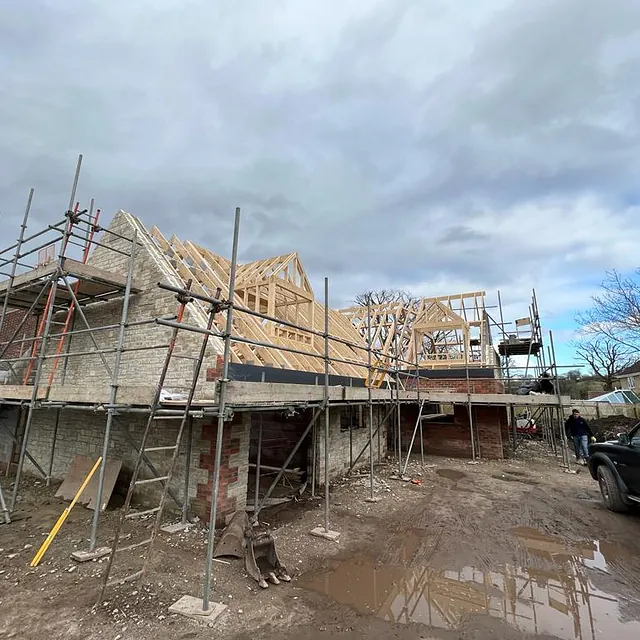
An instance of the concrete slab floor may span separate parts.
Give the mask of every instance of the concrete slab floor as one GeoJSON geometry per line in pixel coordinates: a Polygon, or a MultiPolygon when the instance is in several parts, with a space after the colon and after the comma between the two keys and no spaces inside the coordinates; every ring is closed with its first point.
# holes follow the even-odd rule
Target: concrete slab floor
{"type": "Polygon", "coordinates": [[[78,562],[87,562],[104,557],[110,554],[112,548],[108,547],[99,547],[92,551],[74,551],[71,555],[72,559],[78,562]]]}
{"type": "Polygon", "coordinates": [[[339,540],[340,533],[335,531],[327,530],[321,526],[317,527],[310,531],[310,534],[313,536],[323,538],[335,542],[339,540]]]}
{"type": "Polygon", "coordinates": [[[184,531],[194,525],[187,523],[176,523],[162,526],[160,530],[165,533],[170,534],[178,533],[184,531]]]}
{"type": "Polygon", "coordinates": [[[192,596],[185,595],[168,608],[169,612],[177,614],[196,620],[207,623],[212,623],[227,609],[227,605],[215,602],[210,602],[208,610],[203,609],[203,599],[192,596]]]}

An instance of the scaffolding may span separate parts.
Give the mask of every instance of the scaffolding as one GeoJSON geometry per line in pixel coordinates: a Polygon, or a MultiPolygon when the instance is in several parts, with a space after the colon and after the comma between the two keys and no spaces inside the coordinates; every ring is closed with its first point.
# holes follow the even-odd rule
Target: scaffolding
{"type": "MultiPolygon", "coordinates": [[[[227,283],[209,273],[213,255],[188,243],[163,240],[157,229],[152,235],[165,254],[174,253],[177,276],[157,283],[157,291],[183,299],[194,323],[180,317],[154,314],[131,320],[131,304],[144,290],[136,281],[137,252],[149,241],[136,227],[130,236],[100,227],[93,203],[85,210],[75,201],[82,160],[79,156],[68,206],[62,220],[30,236],[25,235],[34,194],[31,190],[17,241],[0,253],[0,268],[9,266],[8,280],[0,285],[2,304],[1,329],[9,313],[22,309],[22,318],[8,340],[0,344],[0,362],[9,368],[8,384],[0,386],[0,403],[18,407],[21,415],[13,438],[17,445],[17,459],[7,464],[7,475],[16,468],[9,510],[14,511],[27,458],[47,481],[51,480],[60,412],[78,410],[104,412],[105,424],[97,491],[88,551],[96,549],[109,447],[115,422],[128,415],[181,420],[181,430],[191,431],[194,418],[216,417],[217,430],[208,546],[206,550],[203,605],[209,602],[223,433],[234,412],[265,412],[275,408],[308,409],[313,414],[261,501],[256,490],[255,521],[301,445],[310,435],[313,448],[311,490],[314,495],[321,472],[324,480],[324,532],[330,531],[330,417],[333,409],[357,404],[367,408],[367,441],[350,463],[350,472],[367,454],[369,469],[368,500],[374,500],[374,440],[389,421],[400,478],[404,476],[417,438],[424,463],[422,428],[426,404],[461,404],[468,408],[473,461],[481,455],[471,409],[474,404],[509,406],[515,397],[472,393],[469,370],[483,364],[491,369],[487,353],[476,351],[490,345],[489,317],[484,306],[484,293],[420,301],[409,316],[400,310],[390,317],[370,305],[360,310],[357,327],[329,307],[329,281],[325,277],[323,306],[309,299],[308,289],[295,254],[254,265],[253,271],[237,263],[240,210],[235,213],[232,260],[220,267],[228,277],[227,283]],[[153,328],[160,337],[168,331],[203,335],[222,347],[222,369],[212,395],[199,394],[202,382],[196,375],[187,388],[189,398],[170,399],[131,392],[123,376],[127,356],[144,351],[162,352],[172,348],[172,341],[127,341],[128,332],[153,328]],[[268,383],[230,381],[229,370],[234,356],[241,361],[244,353],[271,363],[278,358],[281,366],[289,355],[301,363],[316,363],[308,370],[322,374],[322,384],[304,385],[274,397],[268,383]],[[420,382],[425,363],[451,365],[461,359],[467,380],[466,394],[422,393],[420,382]],[[99,358],[108,379],[108,393],[93,389],[69,395],[68,364],[72,358],[99,358]],[[49,460],[43,466],[29,450],[29,438],[35,411],[48,408],[57,412],[49,460]],[[402,405],[416,405],[418,416],[405,457],[402,445],[402,405]],[[113,302],[121,305],[118,321],[91,325],[88,312],[113,302]],[[91,250],[97,248],[117,257],[122,267],[120,273],[91,264],[91,250]],[[330,385],[339,364],[349,372],[360,372],[362,388],[330,385]],[[438,342],[432,333],[446,322],[445,332],[461,334],[464,343],[438,342]],[[220,323],[200,324],[205,306],[218,305],[220,323]],[[242,335],[248,317],[267,330],[242,335]],[[291,296],[273,297],[275,279],[291,296]],[[125,248],[95,238],[99,232],[119,241],[125,248]],[[317,469],[319,443],[323,443],[323,469],[317,469]],[[86,348],[72,348],[79,336],[91,344],[86,348]],[[380,375],[385,377],[386,389],[369,382],[380,375]],[[68,255],[74,245],[81,249],[79,261],[68,255]],[[97,338],[104,335],[114,346],[99,345],[97,338]],[[442,354],[433,344],[446,344],[447,358],[442,354]],[[378,407],[378,423],[374,429],[374,407],[378,407]]],[[[169,480],[153,463],[144,448],[129,438],[141,461],[164,490],[158,521],[167,495],[182,509],[182,522],[188,519],[191,436],[187,444],[184,490],[181,497],[169,487],[169,480]]],[[[525,399],[521,402],[535,407],[562,404],[562,397],[525,399]]],[[[175,353],[174,357],[196,361],[195,355],[175,353]]],[[[255,483],[259,484],[261,469],[258,457],[255,483]]]]}
{"type": "MultiPolygon", "coordinates": [[[[20,320],[8,339],[0,345],[0,358],[10,373],[0,391],[3,405],[14,405],[20,409],[19,432],[12,434],[18,449],[15,464],[9,459],[7,474],[16,467],[9,512],[15,509],[26,460],[30,461],[48,483],[51,479],[58,424],[62,410],[104,410],[106,414],[103,444],[103,461],[99,468],[97,498],[91,528],[89,551],[95,550],[103,501],[104,476],[113,426],[118,417],[132,412],[161,418],[217,416],[219,425],[215,469],[220,467],[220,439],[233,410],[224,398],[232,345],[250,345],[309,358],[320,358],[324,369],[324,398],[314,407],[314,418],[308,426],[314,429],[319,416],[324,415],[324,441],[325,529],[329,528],[329,447],[330,405],[343,406],[354,401],[330,403],[329,395],[330,370],[338,362],[358,370],[366,366],[365,359],[357,356],[357,350],[368,352],[369,369],[373,368],[370,347],[329,334],[329,282],[325,279],[324,330],[306,327],[238,304],[227,303],[225,332],[193,326],[178,327],[200,333],[207,331],[224,342],[223,369],[215,402],[199,402],[186,408],[175,402],[144,403],[122,402],[118,394],[123,356],[139,349],[164,349],[166,344],[126,347],[125,331],[143,325],[174,326],[176,318],[155,316],[133,322],[127,317],[131,299],[140,292],[134,281],[137,238],[117,237],[128,242],[129,251],[118,250],[94,239],[98,232],[115,233],[98,225],[98,212],[93,214],[93,201],[88,209],[81,209],[75,198],[82,161],[79,157],[69,205],[63,220],[31,236],[26,235],[34,191],[30,194],[18,241],[0,253],[3,266],[10,265],[8,280],[0,284],[2,306],[1,327],[9,314],[21,309],[20,320]],[[60,376],[64,379],[70,359],[99,356],[110,381],[108,401],[68,400],[56,393],[60,376]],[[55,409],[56,418],[48,470],[29,452],[29,439],[35,411],[46,408],[55,409]],[[270,334],[281,339],[275,344],[232,335],[234,311],[267,321],[276,327],[270,334]],[[126,277],[88,264],[89,251],[96,246],[120,253],[128,265],[126,277]],[[112,324],[91,325],[85,312],[88,306],[115,300],[122,304],[120,322],[112,324]],[[309,341],[299,340],[300,347],[283,345],[282,334],[291,330],[297,335],[307,332],[309,341]],[[92,349],[72,350],[72,338],[83,335],[91,341],[92,349]],[[101,333],[117,331],[116,346],[107,347],[96,339],[101,333]],[[308,353],[304,347],[314,341],[323,344],[322,355],[308,353]],[[350,358],[336,356],[331,343],[347,347],[350,358]],[[79,261],[67,254],[74,244],[80,247],[82,257],[79,261]],[[35,331],[26,331],[33,324],[35,331]]],[[[160,282],[160,287],[188,298],[189,302],[212,302],[207,290],[201,286],[202,295],[160,282]]],[[[234,300],[234,280],[239,224],[238,209],[234,237],[234,256],[230,265],[229,299],[234,300]]],[[[206,565],[209,576],[217,503],[214,499],[211,511],[211,536],[206,565]]],[[[138,450],[140,459],[150,468],[155,479],[162,482],[163,478],[147,457],[142,444],[138,450]]],[[[399,394],[389,396],[385,393],[382,402],[390,402],[399,420],[401,414],[399,394]]],[[[374,438],[372,411],[374,400],[369,392],[370,441],[374,438]]],[[[188,481],[186,477],[182,507],[184,520],[187,514],[188,481]]],[[[257,519],[278,477],[254,512],[257,519]]],[[[239,407],[240,410],[270,410],[268,403],[260,407],[239,407]]],[[[371,445],[369,464],[373,467],[373,449],[371,445]]],[[[167,482],[163,482],[164,491],[170,493],[167,482]]],[[[204,586],[205,601],[208,597],[208,586],[204,586]]],[[[212,493],[218,494],[218,479],[212,493]]],[[[393,374],[395,369],[387,368],[385,372],[393,374]]],[[[307,427],[301,440],[310,433],[307,427]]],[[[370,489],[373,496],[373,474],[370,489]]]]}
{"type": "MultiPolygon", "coordinates": [[[[491,322],[499,331],[498,351],[501,361],[501,373],[507,394],[513,393],[516,385],[526,385],[527,381],[545,378],[553,383],[553,393],[558,403],[536,406],[532,412],[529,408],[521,416],[516,415],[514,403],[509,406],[509,417],[511,445],[514,452],[527,436],[527,429],[532,425],[540,425],[543,439],[556,456],[558,455],[558,438],[561,442],[560,451],[562,458],[562,463],[567,472],[571,472],[571,463],[566,434],[563,425],[563,407],[566,403],[562,399],[560,386],[559,367],[557,363],[552,331],[548,332],[549,343],[545,355],[545,346],[536,292],[533,288],[528,317],[519,318],[512,323],[505,323],[501,295],[498,290],[499,322],[488,315],[491,322]],[[524,367],[519,367],[512,362],[512,357],[526,357],[524,367]],[[523,436],[518,435],[519,421],[522,426],[523,436]],[[512,324],[516,330],[507,330],[507,326],[512,324]],[[513,375],[515,371],[524,371],[522,375],[513,375]]],[[[517,394],[521,389],[515,389],[517,394]]]]}

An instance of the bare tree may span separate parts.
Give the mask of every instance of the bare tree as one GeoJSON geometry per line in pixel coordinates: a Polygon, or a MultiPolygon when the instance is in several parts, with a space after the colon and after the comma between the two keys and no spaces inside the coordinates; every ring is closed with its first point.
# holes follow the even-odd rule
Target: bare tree
{"type": "Polygon", "coordinates": [[[378,290],[372,290],[359,294],[355,298],[355,303],[360,306],[366,306],[370,303],[372,306],[396,302],[409,303],[413,298],[410,293],[404,290],[394,289],[380,289],[378,290]]]}
{"type": "Polygon", "coordinates": [[[640,350],[640,267],[632,277],[625,277],[616,271],[608,272],[605,279],[602,283],[602,292],[593,298],[593,308],[578,317],[578,322],[582,328],[584,334],[605,337],[609,340],[629,348],[640,350]]]}
{"type": "Polygon", "coordinates": [[[574,343],[575,352],[589,367],[596,378],[602,381],[605,391],[613,391],[615,384],[615,376],[634,361],[634,349],[610,337],[604,335],[574,343]]]}

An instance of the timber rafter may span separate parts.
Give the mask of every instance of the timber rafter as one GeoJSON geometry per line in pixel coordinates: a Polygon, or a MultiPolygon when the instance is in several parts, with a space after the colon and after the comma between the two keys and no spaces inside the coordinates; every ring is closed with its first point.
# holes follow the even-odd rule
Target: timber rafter
{"type": "MultiPolygon", "coordinates": [[[[372,343],[381,362],[390,362],[397,356],[406,362],[417,363],[422,368],[449,368],[465,366],[493,366],[490,334],[485,307],[485,291],[479,291],[454,295],[430,298],[419,298],[408,301],[397,301],[371,306],[371,321],[372,343]]],[[[356,306],[340,310],[352,323],[364,339],[368,334],[368,310],[366,306],[356,306]]],[[[406,363],[403,368],[411,368],[406,363]]]]}
{"type": "MultiPolygon", "coordinates": [[[[320,332],[324,332],[324,307],[314,299],[313,289],[296,252],[249,263],[238,265],[234,304],[241,306],[320,332]]],[[[318,357],[324,354],[323,338],[272,321],[261,319],[239,311],[233,315],[233,335],[273,345],[275,349],[237,342],[232,343],[232,361],[242,363],[311,372],[324,373],[324,361],[318,357]],[[309,356],[277,349],[287,347],[307,351],[309,356]]],[[[230,261],[190,241],[182,241],[175,235],[168,239],[154,226],[149,234],[160,254],[183,282],[192,279],[194,290],[213,297],[218,287],[227,298],[230,261]]],[[[366,378],[366,352],[335,341],[330,341],[330,356],[351,362],[330,362],[331,374],[362,378],[366,378]]],[[[338,312],[329,309],[329,334],[365,347],[365,342],[347,318],[338,312]]],[[[226,320],[226,313],[217,314],[216,329],[223,331],[226,320]]]]}
{"type": "MultiPolygon", "coordinates": [[[[451,368],[465,366],[492,366],[494,354],[485,307],[485,292],[480,291],[447,296],[398,301],[371,306],[374,366],[391,367],[396,354],[407,362],[417,362],[421,368],[451,368]]],[[[322,333],[324,329],[324,306],[317,301],[298,254],[294,252],[238,265],[234,304],[322,333]]],[[[264,320],[240,311],[234,313],[233,328],[234,335],[275,346],[273,348],[234,342],[231,357],[234,362],[319,373],[324,373],[324,342],[322,337],[270,320],[264,320]],[[295,348],[307,353],[291,353],[285,348],[295,348]]],[[[149,234],[159,255],[183,283],[192,278],[194,289],[212,297],[220,287],[223,297],[228,297],[230,261],[195,243],[173,236],[167,240],[155,226],[149,234]]],[[[339,310],[329,309],[329,334],[360,346],[356,348],[334,340],[330,342],[330,356],[349,362],[330,362],[331,374],[368,378],[366,345],[368,338],[367,307],[358,306],[339,310]]],[[[216,327],[222,331],[226,320],[225,313],[219,313],[216,327]]],[[[412,368],[405,362],[400,368],[412,368]]]]}

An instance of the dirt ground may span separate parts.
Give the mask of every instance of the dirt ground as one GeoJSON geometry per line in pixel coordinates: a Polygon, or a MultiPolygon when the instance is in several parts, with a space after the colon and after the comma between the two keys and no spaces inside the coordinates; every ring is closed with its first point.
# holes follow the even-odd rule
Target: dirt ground
{"type": "MultiPolygon", "coordinates": [[[[50,489],[32,479],[25,483],[14,523],[0,527],[0,638],[147,640],[223,638],[255,640],[277,636],[284,639],[307,638],[430,640],[514,640],[533,639],[628,640],[640,638],[640,516],[612,514],[601,505],[598,487],[586,470],[571,475],[563,472],[541,443],[524,444],[514,460],[474,463],[428,456],[425,467],[413,461],[409,471],[416,484],[395,480],[391,464],[376,467],[375,503],[367,503],[368,477],[350,477],[333,487],[330,527],[341,534],[337,543],[311,537],[308,532],[323,521],[323,502],[308,497],[262,513],[272,527],[281,557],[294,581],[263,590],[244,573],[239,561],[214,564],[212,598],[229,606],[212,627],[169,613],[168,606],[185,594],[201,597],[206,533],[198,524],[184,533],[160,536],[144,584],[127,584],[110,591],[101,606],[93,609],[105,561],[78,564],[69,558],[73,550],[86,548],[92,512],[76,507],[38,568],[28,568],[32,557],[65,506],[50,489]]],[[[110,509],[101,522],[101,543],[108,542],[118,513],[110,509]]]]}

